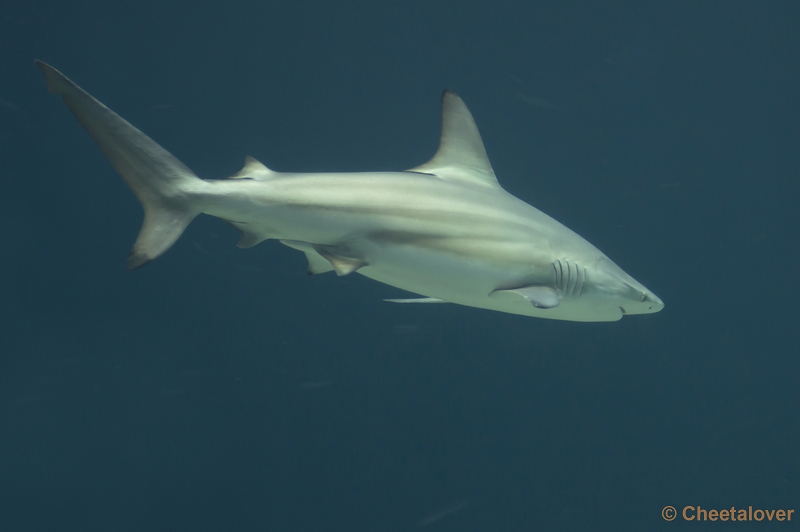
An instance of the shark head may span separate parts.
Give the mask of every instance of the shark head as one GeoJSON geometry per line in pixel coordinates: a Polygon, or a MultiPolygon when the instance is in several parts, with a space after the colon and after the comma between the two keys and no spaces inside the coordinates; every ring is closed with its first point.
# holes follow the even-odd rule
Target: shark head
{"type": "Polygon", "coordinates": [[[548,281],[527,282],[513,287],[500,287],[489,295],[495,304],[491,308],[502,311],[561,320],[578,321],[616,321],[627,315],[657,313],[664,307],[662,300],[626,273],[605,255],[593,248],[595,254],[593,258],[582,257],[579,263],[576,258],[555,260],[543,269],[539,269],[537,277],[548,281]]]}

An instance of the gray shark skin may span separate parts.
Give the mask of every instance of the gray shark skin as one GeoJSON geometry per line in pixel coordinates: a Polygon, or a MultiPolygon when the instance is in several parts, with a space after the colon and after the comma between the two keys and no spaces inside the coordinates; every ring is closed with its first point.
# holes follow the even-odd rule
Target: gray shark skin
{"type": "Polygon", "coordinates": [[[319,173],[286,173],[273,171],[249,156],[242,171],[224,180],[203,180],[147,136],[91,96],[51,66],[37,60],[50,92],[59,95],[136,195],[144,209],[144,222],[126,265],[136,269],[161,255],[175,242],[196,215],[203,213],[224,219],[243,233],[238,247],[251,247],[269,238],[306,253],[310,275],[333,271],[339,276],[357,272],[375,280],[423,296],[418,299],[388,300],[405,303],[452,303],[527,316],[575,321],[615,321],[627,314],[646,314],[660,311],[664,305],[658,297],[631,277],[591,244],[555,220],[502,189],[489,162],[477,126],[463,101],[450,90],[442,93],[443,120],[440,147],[430,162],[403,172],[319,173]]]}

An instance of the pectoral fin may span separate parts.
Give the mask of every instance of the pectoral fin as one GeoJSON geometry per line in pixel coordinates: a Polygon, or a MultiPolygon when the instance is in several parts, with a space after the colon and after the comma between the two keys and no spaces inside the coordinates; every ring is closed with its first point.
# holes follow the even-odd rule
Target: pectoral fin
{"type": "Polygon", "coordinates": [[[424,298],[397,299],[384,299],[383,301],[387,302],[400,303],[447,303],[441,299],[422,297],[424,298]]]}
{"type": "Polygon", "coordinates": [[[514,294],[515,296],[523,298],[536,308],[547,309],[557,307],[560,303],[560,298],[557,292],[551,288],[543,286],[527,286],[514,289],[502,290],[494,290],[491,295],[498,294],[514,294]]]}

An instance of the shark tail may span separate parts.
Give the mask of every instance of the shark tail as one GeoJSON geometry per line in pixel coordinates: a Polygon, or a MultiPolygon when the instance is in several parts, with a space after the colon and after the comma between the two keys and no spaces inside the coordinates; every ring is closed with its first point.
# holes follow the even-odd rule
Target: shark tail
{"type": "Polygon", "coordinates": [[[196,176],[191,170],[158,144],[86,92],[50,65],[37,60],[36,64],[44,74],[49,92],[61,95],[67,106],[94,140],[140,201],[144,210],[144,222],[127,262],[128,269],[137,268],[158,257],[172,246],[195,216],[202,211],[199,205],[200,191],[208,184],[196,176]]]}

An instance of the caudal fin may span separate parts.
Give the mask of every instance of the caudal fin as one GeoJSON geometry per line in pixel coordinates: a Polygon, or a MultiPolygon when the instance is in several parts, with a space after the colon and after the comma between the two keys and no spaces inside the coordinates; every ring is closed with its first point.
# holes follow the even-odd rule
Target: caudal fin
{"type": "Polygon", "coordinates": [[[127,262],[127,267],[131,269],[139,267],[159,256],[172,246],[195,216],[201,212],[196,200],[198,191],[206,184],[176,158],[147,136],[83,90],[53,67],[37,59],[36,64],[44,74],[49,92],[61,95],[65,103],[94,140],[140,201],[145,213],[142,227],[127,262]]]}

